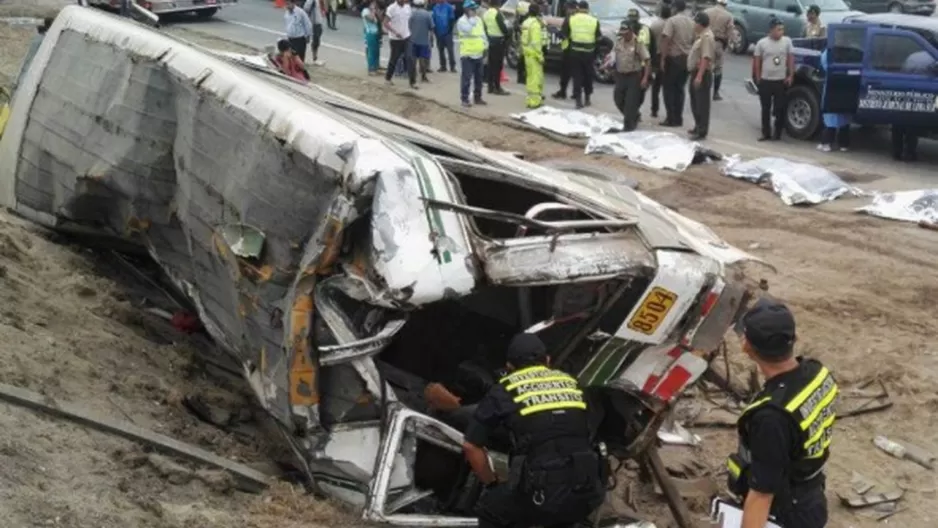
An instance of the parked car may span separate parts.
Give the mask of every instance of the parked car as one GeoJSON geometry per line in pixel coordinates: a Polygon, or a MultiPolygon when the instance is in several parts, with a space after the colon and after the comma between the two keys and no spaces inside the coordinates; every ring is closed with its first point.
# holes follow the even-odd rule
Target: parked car
{"type": "MultiPolygon", "coordinates": [[[[465,425],[457,412],[430,409],[423,394],[430,381],[442,383],[469,405],[479,400],[505,363],[505,344],[520,330],[540,335],[558,368],[577,374],[589,401],[592,438],[619,460],[643,455],[675,400],[704,373],[727,332],[747,307],[753,281],[746,276],[761,260],[725,242],[705,226],[651,200],[609,173],[537,164],[445,134],[335,92],[280,75],[265,56],[248,57],[211,52],[95,9],[63,8],[46,37],[21,90],[16,91],[7,128],[0,141],[0,204],[49,228],[130,243],[152,257],[192,308],[280,430],[309,486],[357,508],[365,520],[405,526],[476,526],[473,507],[481,489],[461,454],[465,425]]],[[[505,448],[490,451],[503,476],[505,448]]],[[[653,525],[622,522],[619,528],[653,525]]]]}
{"type": "MultiPolygon", "coordinates": [[[[594,79],[602,83],[613,83],[613,72],[602,67],[603,60],[613,47],[621,22],[626,19],[629,9],[638,9],[643,24],[648,25],[656,18],[644,7],[631,0],[595,0],[590,2],[590,13],[600,20],[603,37],[597,46],[598,51],[594,67],[594,79]]],[[[564,18],[563,7],[566,0],[552,0],[543,18],[548,30],[548,49],[544,59],[550,67],[559,65],[562,55],[560,31],[564,18]]],[[[518,0],[507,0],[500,8],[507,23],[513,26],[518,0]]],[[[520,53],[516,38],[507,55],[507,64],[513,68],[517,68],[520,53]]]]}
{"type": "Polygon", "coordinates": [[[851,18],[846,23],[829,25],[827,39],[795,39],[796,71],[793,84],[787,93],[786,129],[791,136],[802,139],[813,138],[821,128],[821,113],[827,111],[851,115],[855,124],[872,126],[900,124],[913,127],[925,135],[938,136],[938,23],[936,19],[909,15],[879,14],[851,18]],[[824,49],[831,49],[827,72],[821,69],[820,56],[824,49]],[[827,98],[825,107],[821,107],[821,95],[825,83],[837,96],[827,98]]]}
{"type": "Polygon", "coordinates": [[[936,12],[936,0],[850,0],[850,4],[852,8],[870,14],[887,12],[931,16],[936,12]]]}
{"type": "Polygon", "coordinates": [[[817,4],[821,11],[820,20],[826,25],[837,23],[848,17],[862,15],[863,13],[852,9],[844,0],[728,0],[727,7],[734,17],[735,31],[730,37],[730,50],[738,55],[748,53],[749,47],[768,33],[771,20],[780,19],[785,25],[785,34],[793,38],[803,37],[807,8],[817,4]]]}

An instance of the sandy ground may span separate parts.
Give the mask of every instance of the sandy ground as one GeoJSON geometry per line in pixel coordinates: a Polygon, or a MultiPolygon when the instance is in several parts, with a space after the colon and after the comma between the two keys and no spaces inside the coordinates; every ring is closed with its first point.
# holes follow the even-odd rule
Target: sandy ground
{"type": "MultiPolygon", "coordinates": [[[[881,433],[938,451],[935,375],[938,370],[938,351],[935,347],[938,282],[933,266],[937,234],[912,226],[850,214],[846,206],[806,209],[785,207],[771,192],[720,176],[714,166],[696,166],[681,175],[647,171],[610,158],[587,158],[579,148],[558,144],[539,135],[510,129],[492,119],[481,119],[362,79],[337,76],[320,69],[323,85],[411,119],[494,148],[522,152],[530,159],[563,158],[604,165],[638,180],[646,194],[710,226],[729,242],[749,250],[773,264],[779,273],[766,275],[772,293],[788,301],[799,320],[800,353],[819,358],[833,369],[845,391],[871,380],[884,380],[896,405],[889,411],[838,421],[833,455],[828,466],[832,528],[886,524],[924,528],[936,525],[938,490],[935,475],[910,462],[894,460],[871,446],[871,437],[881,433]],[[834,493],[847,491],[854,471],[876,482],[882,492],[899,486],[907,490],[901,504],[906,509],[882,523],[840,507],[834,493]]],[[[246,402],[239,386],[204,377],[193,365],[192,347],[182,337],[153,332],[132,288],[95,254],[71,247],[6,214],[0,217],[0,291],[3,298],[0,328],[0,381],[82,403],[241,461],[259,461],[270,455],[256,438],[222,432],[197,420],[180,405],[181,396],[196,393],[216,402],[246,402]]],[[[0,437],[0,514],[13,526],[154,526],[307,526],[348,522],[348,518],[285,484],[259,497],[232,490],[216,473],[145,453],[134,445],[0,403],[0,429],[10,432],[0,437]]],[[[705,462],[719,481],[723,457],[734,442],[732,429],[697,429],[703,447],[679,454],[705,462]]],[[[0,23],[0,82],[12,75],[32,31],[11,32],[0,23]]],[[[650,499],[649,489],[638,489],[638,505],[667,527],[663,507],[650,499]]],[[[730,339],[731,369],[735,380],[745,379],[746,365],[730,339]]],[[[186,38],[237,52],[245,49],[174,28],[186,38]]],[[[624,485],[613,493],[612,502],[622,504],[624,485]]]]}

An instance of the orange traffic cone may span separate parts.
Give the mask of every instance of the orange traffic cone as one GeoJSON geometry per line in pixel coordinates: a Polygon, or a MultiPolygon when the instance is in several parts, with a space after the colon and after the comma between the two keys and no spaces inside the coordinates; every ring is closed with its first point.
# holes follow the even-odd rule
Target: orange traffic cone
{"type": "Polygon", "coordinates": [[[503,84],[508,84],[509,82],[509,77],[506,72],[505,69],[502,69],[500,79],[500,83],[503,84]]]}
{"type": "Polygon", "coordinates": [[[284,8],[285,6],[285,0],[275,0],[275,2],[274,4],[276,8],[284,8]]]}

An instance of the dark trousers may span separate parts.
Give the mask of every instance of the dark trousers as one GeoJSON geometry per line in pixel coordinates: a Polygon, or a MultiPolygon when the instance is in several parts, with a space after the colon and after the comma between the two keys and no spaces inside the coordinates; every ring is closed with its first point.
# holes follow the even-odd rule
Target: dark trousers
{"type": "Polygon", "coordinates": [[[390,40],[390,56],[385,77],[389,81],[391,80],[397,67],[398,61],[403,59],[408,73],[410,84],[412,85],[416,84],[416,71],[413,58],[412,47],[409,39],[394,39],[390,40]]]}
{"type": "Polygon", "coordinates": [[[573,83],[573,95],[574,99],[579,100],[584,94],[588,99],[593,94],[593,76],[595,53],[591,52],[573,50],[570,53],[571,70],[571,75],[573,83]]]}
{"type": "Polygon", "coordinates": [[[660,98],[662,86],[662,78],[663,76],[657,68],[651,73],[650,86],[642,91],[640,107],[644,104],[647,92],[651,92],[651,112],[652,116],[657,116],[660,108],[660,98]]]}
{"type": "Polygon", "coordinates": [[[709,71],[703,72],[701,83],[695,86],[695,79],[699,71],[695,70],[690,73],[688,88],[691,110],[695,121],[695,125],[694,129],[699,137],[706,137],[709,131],[711,104],[711,91],[713,79],[713,74],[709,71]]]}
{"type": "Polygon", "coordinates": [[[568,49],[562,51],[561,60],[560,82],[559,91],[561,95],[566,96],[571,77],[572,68],[571,59],[571,51],[568,49]]]}
{"type": "Polygon", "coordinates": [[[293,50],[303,62],[305,62],[307,45],[308,45],[308,39],[305,37],[299,37],[297,38],[289,38],[288,41],[290,46],[293,50]]]}
{"type": "Polygon", "coordinates": [[[449,33],[442,36],[437,36],[436,42],[438,51],[441,71],[447,69],[447,58],[448,60],[449,70],[456,71],[454,48],[453,33],[449,33]]]}
{"type": "Polygon", "coordinates": [[[820,485],[813,485],[803,490],[796,489],[792,490],[792,504],[785,511],[779,512],[774,511],[777,507],[775,503],[778,499],[773,504],[772,514],[776,517],[777,523],[786,528],[823,528],[827,525],[828,517],[828,508],[825,493],[825,484],[822,476],[820,485]]]}
{"type": "Polygon", "coordinates": [[[501,85],[500,81],[503,67],[506,48],[506,40],[502,37],[489,38],[488,62],[486,71],[487,75],[487,84],[489,93],[501,90],[501,85]]]}
{"type": "Polygon", "coordinates": [[[783,80],[760,80],[758,87],[761,110],[761,117],[762,137],[767,138],[771,137],[780,138],[783,130],[786,107],[785,95],[786,91],[786,87],[783,80]],[[771,119],[774,114],[775,121],[774,135],[772,134],[771,119]]]}
{"type": "Polygon", "coordinates": [[[911,128],[893,125],[891,128],[892,150],[892,157],[897,160],[915,161],[917,157],[918,136],[915,130],[911,128]]]}
{"type": "Polygon", "coordinates": [[[520,85],[526,83],[526,63],[522,51],[519,46],[518,52],[517,65],[517,83],[520,85]]]}
{"type": "Polygon", "coordinates": [[[634,130],[637,126],[642,95],[641,82],[642,72],[637,72],[621,73],[617,72],[615,75],[615,85],[613,95],[615,104],[624,117],[624,131],[628,132],[634,130]]]}
{"type": "Polygon", "coordinates": [[[686,55],[669,56],[665,60],[665,71],[663,72],[662,85],[663,96],[666,114],[666,122],[675,126],[681,126],[683,122],[683,113],[685,101],[685,87],[688,75],[686,55]]]}
{"type": "MultiPolygon", "coordinates": [[[[573,497],[569,493],[563,504],[544,504],[544,510],[532,506],[531,498],[524,496],[514,489],[513,483],[502,483],[484,491],[477,504],[479,528],[511,528],[537,526],[545,528],[573,528],[581,521],[587,519],[591,513],[602,505],[605,493],[573,497]]],[[[555,499],[555,494],[548,491],[544,494],[555,499]]]]}
{"type": "Polygon", "coordinates": [[[314,61],[318,59],[318,51],[320,47],[321,43],[321,39],[323,31],[322,24],[313,24],[313,31],[311,43],[311,48],[314,61]]]}
{"type": "Polygon", "coordinates": [[[460,98],[463,103],[469,103],[469,98],[470,86],[471,84],[473,99],[477,101],[481,100],[482,95],[483,73],[483,58],[475,58],[461,57],[460,88],[460,98]]]}
{"type": "Polygon", "coordinates": [[[835,140],[836,139],[837,146],[841,148],[849,148],[850,142],[850,124],[839,128],[831,127],[825,127],[822,132],[821,144],[834,146],[835,140]]]}
{"type": "Polygon", "coordinates": [[[337,30],[337,12],[330,6],[327,10],[326,16],[327,24],[330,29],[337,30]]]}

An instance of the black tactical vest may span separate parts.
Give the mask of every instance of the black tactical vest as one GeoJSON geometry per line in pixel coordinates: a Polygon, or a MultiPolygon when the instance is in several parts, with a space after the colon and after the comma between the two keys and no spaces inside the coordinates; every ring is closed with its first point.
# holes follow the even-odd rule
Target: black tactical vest
{"type": "Polygon", "coordinates": [[[786,382],[775,382],[769,380],[751,404],[746,407],[738,420],[739,448],[737,453],[727,459],[731,490],[743,496],[748,489],[744,477],[751,461],[749,437],[749,423],[752,416],[757,410],[770,406],[782,411],[793,420],[799,433],[791,454],[792,465],[791,486],[796,487],[809,481],[820,475],[829,453],[835,416],[834,405],[839,387],[828,369],[815,360],[799,360],[800,364],[796,376],[786,376],[786,382]]]}
{"type": "Polygon", "coordinates": [[[561,456],[577,452],[590,450],[587,417],[587,405],[576,379],[561,371],[538,365],[517,370],[500,379],[499,382],[518,406],[518,410],[508,421],[513,446],[512,455],[540,456],[545,449],[561,456]]]}

